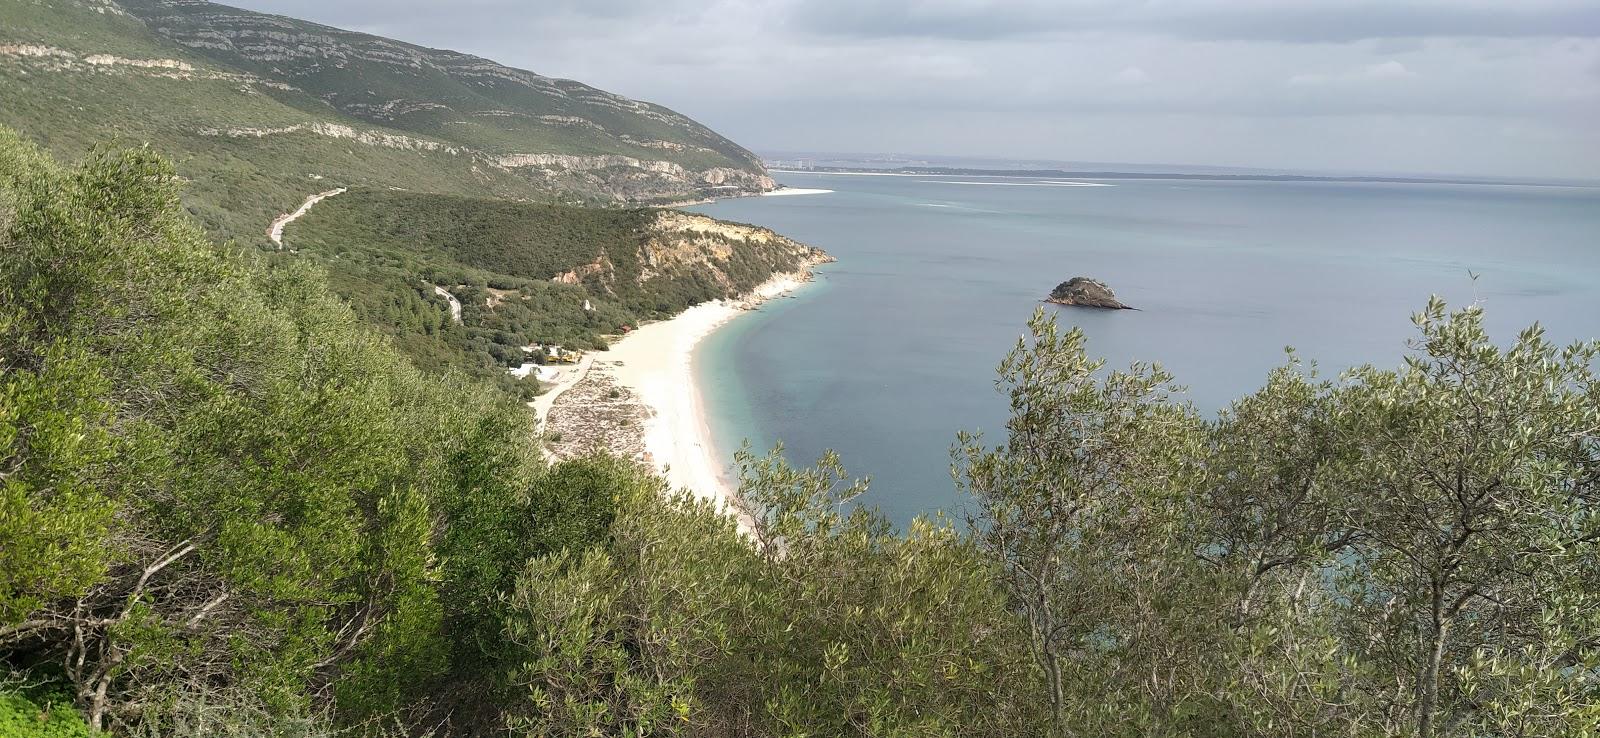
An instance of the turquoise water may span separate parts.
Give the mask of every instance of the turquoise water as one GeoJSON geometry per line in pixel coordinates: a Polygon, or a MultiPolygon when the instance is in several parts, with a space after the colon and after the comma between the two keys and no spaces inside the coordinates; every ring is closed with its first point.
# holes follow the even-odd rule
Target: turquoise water
{"type": "Polygon", "coordinates": [[[1414,331],[1408,318],[1435,293],[1458,305],[1482,301],[1495,336],[1506,339],[1537,320],[1559,341],[1600,336],[1600,190],[1573,188],[1246,182],[1130,181],[1107,187],[1017,186],[1029,180],[779,174],[786,186],[834,189],[833,194],[729,200],[695,208],[716,217],[762,225],[831,252],[839,261],[821,268],[817,282],[730,324],[704,342],[694,361],[717,443],[726,458],[746,437],[760,450],[782,439],[791,461],[807,462],[829,447],[838,451],[850,472],[874,478],[868,499],[902,524],[914,515],[959,504],[949,473],[949,449],[960,429],[1003,433],[1006,400],[994,390],[994,368],[1017,339],[1040,298],[1059,282],[1078,275],[1102,279],[1139,312],[1050,307],[1062,321],[1084,329],[1090,351],[1117,367],[1135,360],[1160,361],[1191,389],[1187,397],[1208,412],[1257,387],[1290,344],[1329,374],[1363,363],[1397,366],[1414,331]]]}

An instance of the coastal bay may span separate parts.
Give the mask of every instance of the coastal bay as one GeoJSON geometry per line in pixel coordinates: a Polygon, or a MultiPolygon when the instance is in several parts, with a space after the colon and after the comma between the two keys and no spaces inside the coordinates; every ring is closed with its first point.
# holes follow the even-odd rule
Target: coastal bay
{"type": "Polygon", "coordinates": [[[1118,298],[1141,311],[1102,311],[1043,305],[1088,336],[1088,351],[1117,369],[1135,361],[1161,361],[1189,391],[1183,396],[1209,414],[1258,387],[1270,369],[1285,363],[1287,345],[1326,377],[1368,362],[1392,367],[1416,334],[1409,318],[1435,293],[1457,306],[1481,304],[1498,341],[1537,321],[1558,342],[1594,335],[1600,313],[1600,191],[1592,188],[1355,183],[1120,181],[1109,187],[974,186],[972,179],[779,172],[782,185],[836,191],[812,197],[734,199],[694,208],[711,216],[764,225],[838,257],[820,270],[823,284],[715,332],[700,347],[695,369],[723,468],[745,439],[759,452],[781,441],[793,463],[809,463],[827,448],[839,451],[850,473],[874,478],[865,502],[880,506],[898,522],[961,502],[947,474],[949,448],[959,430],[982,430],[998,442],[1006,415],[1005,398],[994,391],[994,369],[1050,288],[1075,275],[1092,275],[1115,287],[1118,298]]]}

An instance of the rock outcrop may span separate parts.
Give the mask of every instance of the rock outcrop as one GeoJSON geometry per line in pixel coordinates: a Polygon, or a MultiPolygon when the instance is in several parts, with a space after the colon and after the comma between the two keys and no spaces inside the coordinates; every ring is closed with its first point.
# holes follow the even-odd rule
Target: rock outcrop
{"type": "Polygon", "coordinates": [[[1058,285],[1044,301],[1057,304],[1108,309],[1134,309],[1118,300],[1111,289],[1103,282],[1085,277],[1076,277],[1058,285]]]}
{"type": "Polygon", "coordinates": [[[662,209],[647,230],[638,250],[639,283],[660,279],[708,280],[717,285],[725,297],[732,298],[755,286],[751,279],[759,282],[773,275],[803,270],[813,265],[830,261],[831,257],[820,250],[789,239],[765,228],[722,221],[698,214],[662,209]],[[750,266],[759,265],[759,274],[741,274],[744,270],[739,264],[750,266]]]}
{"type": "Polygon", "coordinates": [[[589,286],[596,294],[615,297],[661,281],[675,281],[701,288],[713,284],[721,299],[734,299],[775,275],[807,272],[810,267],[834,260],[822,250],[802,244],[762,227],[726,222],[698,214],[674,210],[655,210],[639,231],[636,249],[630,254],[619,249],[601,252],[592,260],[551,276],[550,281],[561,284],[589,286]]]}

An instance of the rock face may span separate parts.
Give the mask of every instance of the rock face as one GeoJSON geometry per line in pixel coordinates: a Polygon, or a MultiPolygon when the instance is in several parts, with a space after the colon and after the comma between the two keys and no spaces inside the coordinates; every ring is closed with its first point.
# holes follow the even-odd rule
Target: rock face
{"type": "Polygon", "coordinates": [[[717,287],[726,298],[735,298],[775,275],[807,270],[811,266],[833,260],[821,250],[794,241],[765,228],[720,221],[703,215],[663,209],[646,229],[638,251],[639,272],[637,278],[640,284],[655,280],[707,282],[717,287]]]}
{"type": "Polygon", "coordinates": [[[1065,305],[1112,309],[1134,309],[1117,300],[1112,290],[1102,282],[1085,277],[1076,277],[1058,285],[1045,300],[1048,302],[1065,305]]]}

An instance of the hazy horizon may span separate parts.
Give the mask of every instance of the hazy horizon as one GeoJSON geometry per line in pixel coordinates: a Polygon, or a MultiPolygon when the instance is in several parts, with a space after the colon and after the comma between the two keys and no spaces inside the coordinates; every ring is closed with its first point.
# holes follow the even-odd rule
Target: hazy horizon
{"type": "Polygon", "coordinates": [[[677,109],[754,150],[915,151],[954,156],[1071,161],[1119,161],[1277,169],[1592,180],[1600,171],[1600,5],[1589,0],[1404,0],[1389,2],[1314,0],[1288,5],[1257,0],[1130,4],[1099,0],[884,0],[870,4],[844,0],[553,0],[534,10],[510,0],[475,0],[471,3],[279,0],[233,0],[235,5],[477,55],[549,76],[568,78],[677,109]]]}
{"type": "Polygon", "coordinates": [[[1095,161],[1040,158],[1015,158],[975,155],[949,155],[924,152],[889,151],[885,152],[803,151],[758,148],[755,152],[770,167],[782,170],[787,162],[804,160],[813,167],[844,166],[871,163],[877,168],[917,166],[984,169],[1064,169],[1086,171],[1167,173],[1195,173],[1314,176],[1321,177],[1371,177],[1475,179],[1512,184],[1542,184],[1581,186],[1600,186],[1600,175],[1588,177],[1547,177],[1458,172],[1362,169],[1287,168],[1239,166],[1224,163],[1141,161],[1095,161]]]}

